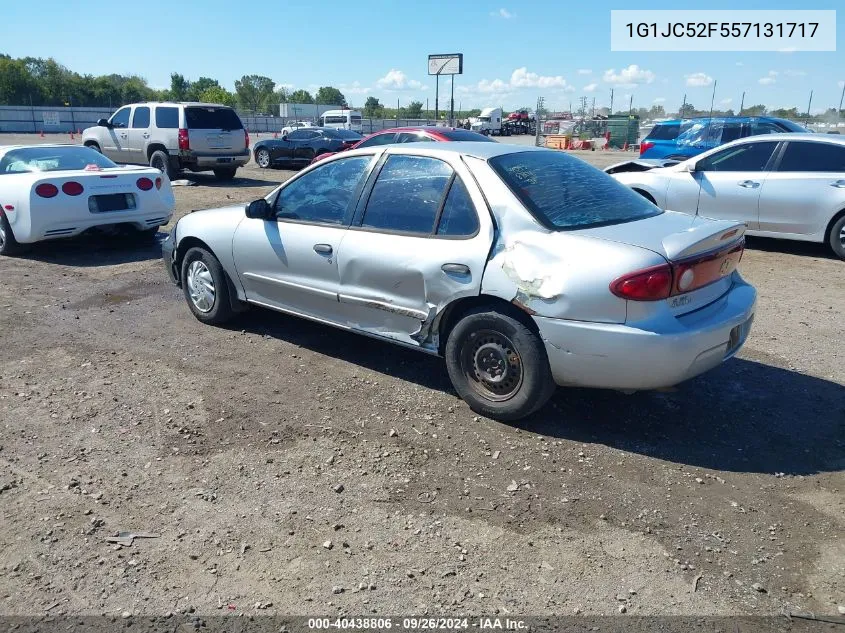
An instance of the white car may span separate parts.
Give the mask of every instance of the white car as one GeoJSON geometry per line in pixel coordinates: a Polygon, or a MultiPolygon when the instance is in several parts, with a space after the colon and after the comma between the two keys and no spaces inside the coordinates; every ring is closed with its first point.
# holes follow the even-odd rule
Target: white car
{"type": "Polygon", "coordinates": [[[289,134],[293,131],[298,129],[314,127],[312,123],[308,122],[294,122],[289,124],[282,128],[281,133],[283,136],[289,134]]]}
{"type": "Polygon", "coordinates": [[[605,171],[662,208],[715,219],[742,221],[747,224],[746,235],[826,243],[838,257],[845,259],[845,139],[832,135],[790,133],[761,135],[732,142],[672,166],[660,167],[636,160],[608,167],[605,171]]]}
{"type": "Polygon", "coordinates": [[[120,167],[94,149],[73,145],[37,145],[33,146],[0,146],[0,255],[11,255],[38,241],[73,236],[95,229],[111,230],[130,229],[142,236],[153,237],[160,226],[170,221],[176,203],[169,179],[160,170],[149,167],[120,167]]]}

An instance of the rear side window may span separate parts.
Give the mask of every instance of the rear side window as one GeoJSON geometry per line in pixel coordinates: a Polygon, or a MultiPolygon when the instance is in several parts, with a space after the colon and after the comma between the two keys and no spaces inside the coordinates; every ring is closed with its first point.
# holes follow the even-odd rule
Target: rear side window
{"type": "Polygon", "coordinates": [[[416,132],[405,132],[401,133],[398,133],[396,137],[396,142],[398,143],[421,142],[432,141],[434,140],[424,134],[416,132]]]}
{"type": "Polygon", "coordinates": [[[479,133],[468,130],[460,129],[449,130],[445,129],[443,130],[437,130],[438,134],[446,137],[451,141],[464,141],[487,142],[496,142],[494,139],[479,133]]]}
{"type": "Polygon", "coordinates": [[[695,166],[698,171],[734,172],[759,171],[764,170],[777,144],[776,142],[761,142],[759,143],[744,143],[721,151],[699,161],[695,166]]]}
{"type": "Polygon", "coordinates": [[[241,121],[235,112],[229,108],[197,107],[189,107],[184,109],[188,129],[211,129],[234,130],[243,128],[241,121]]]}
{"type": "Polygon", "coordinates": [[[441,214],[436,233],[438,236],[451,237],[468,237],[474,235],[479,229],[478,217],[473,203],[465,186],[459,177],[456,177],[449,191],[441,214]]]}
{"type": "Polygon", "coordinates": [[[654,126],[644,140],[673,140],[677,138],[680,131],[680,124],[659,124],[654,126]]]}
{"type": "Polygon", "coordinates": [[[798,142],[790,141],[786,148],[778,168],[779,172],[828,172],[845,173],[845,146],[829,143],[798,142]]]}
{"type": "Polygon", "coordinates": [[[132,128],[138,128],[145,129],[149,127],[150,123],[150,108],[145,106],[141,107],[136,107],[134,111],[132,122],[132,128]]]}
{"type": "Polygon", "coordinates": [[[751,121],[751,135],[756,135],[776,133],[782,133],[785,131],[773,123],[757,121],[751,121]]]}
{"type": "Polygon", "coordinates": [[[295,130],[290,133],[286,136],[290,140],[304,140],[312,137],[310,132],[307,132],[303,130],[295,130]]]}
{"type": "Polygon", "coordinates": [[[168,129],[177,129],[179,126],[179,112],[177,107],[155,107],[155,120],[157,128],[168,129]]]}
{"type": "Polygon", "coordinates": [[[513,193],[541,224],[552,230],[564,230],[614,224],[637,220],[661,214],[661,210],[637,193],[582,160],[551,150],[541,150],[509,153],[492,158],[488,162],[513,193]]]}
{"type": "Polygon", "coordinates": [[[729,122],[724,124],[724,127],[722,128],[721,143],[727,143],[738,139],[742,137],[742,124],[735,122],[729,122]]]}
{"type": "Polygon", "coordinates": [[[383,230],[428,235],[433,233],[436,218],[453,171],[447,163],[437,159],[426,157],[394,155],[389,157],[381,171],[371,193],[363,218],[362,226],[383,230]]]}

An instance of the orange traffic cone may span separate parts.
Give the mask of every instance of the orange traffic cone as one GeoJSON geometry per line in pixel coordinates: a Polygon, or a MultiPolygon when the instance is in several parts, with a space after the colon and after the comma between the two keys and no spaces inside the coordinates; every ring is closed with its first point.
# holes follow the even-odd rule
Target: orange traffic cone
{"type": "Polygon", "coordinates": [[[81,135],[81,129],[77,128],[77,135],[81,135]]]}
{"type": "Polygon", "coordinates": [[[627,151],[628,149],[628,142],[626,141],[623,146],[622,149],[622,151],[627,151]]]}
{"type": "Polygon", "coordinates": [[[45,136],[43,129],[40,132],[40,138],[44,138],[45,136]]]}
{"type": "Polygon", "coordinates": [[[74,140],[74,133],[72,130],[70,133],[70,139],[73,140],[74,140]]]}
{"type": "Polygon", "coordinates": [[[278,139],[278,133],[276,132],[274,132],[274,136],[273,137],[274,139],[278,139]]]}

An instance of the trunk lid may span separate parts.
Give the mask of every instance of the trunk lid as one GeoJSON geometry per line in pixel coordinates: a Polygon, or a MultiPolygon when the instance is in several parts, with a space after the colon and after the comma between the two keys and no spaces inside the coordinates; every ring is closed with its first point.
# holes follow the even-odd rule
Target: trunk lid
{"type": "Polygon", "coordinates": [[[236,152],[241,152],[245,147],[245,137],[243,125],[238,116],[231,108],[212,106],[187,106],[185,110],[185,116],[191,150],[208,155],[230,155],[236,152]]]}

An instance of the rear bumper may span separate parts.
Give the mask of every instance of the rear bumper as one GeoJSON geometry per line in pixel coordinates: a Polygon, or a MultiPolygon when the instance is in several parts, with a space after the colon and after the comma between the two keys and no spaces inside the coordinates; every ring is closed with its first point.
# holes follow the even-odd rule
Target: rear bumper
{"type": "Polygon", "coordinates": [[[627,325],[569,321],[534,316],[545,345],[556,384],[628,390],[641,390],[672,386],[714,368],[737,353],[744,343],[750,330],[756,303],[756,289],[738,280],[725,295],[715,302],[694,312],[645,329],[627,325]]]}
{"type": "Polygon", "coordinates": [[[182,167],[191,169],[202,170],[233,168],[241,167],[250,161],[250,153],[249,149],[244,148],[242,151],[218,153],[200,152],[190,150],[179,152],[179,160],[182,167]]]}
{"type": "Polygon", "coordinates": [[[144,230],[164,225],[169,222],[173,214],[172,210],[165,208],[153,210],[145,210],[141,213],[121,211],[94,214],[90,213],[72,215],[64,218],[33,218],[28,230],[18,226],[13,227],[16,238],[20,243],[32,243],[45,240],[75,236],[92,229],[111,226],[120,224],[130,226],[137,230],[144,230]]]}

